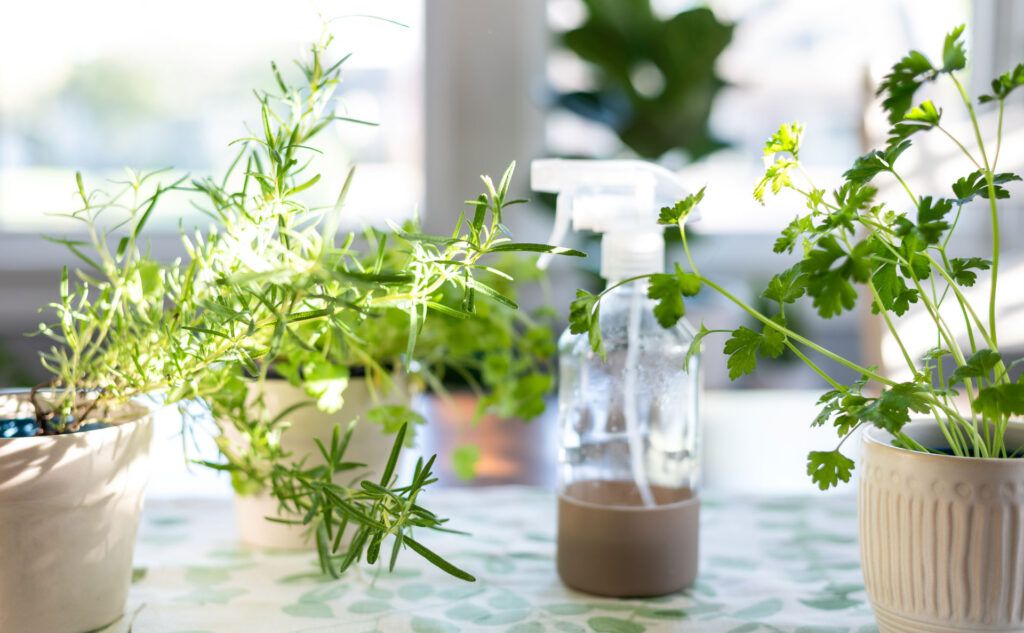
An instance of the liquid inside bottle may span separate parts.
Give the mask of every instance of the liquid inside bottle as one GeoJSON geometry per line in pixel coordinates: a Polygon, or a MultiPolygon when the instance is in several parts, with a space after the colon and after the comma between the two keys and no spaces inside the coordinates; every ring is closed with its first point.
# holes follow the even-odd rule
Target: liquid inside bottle
{"type": "Polygon", "coordinates": [[[566,585],[592,593],[619,597],[661,595],[689,587],[696,576],[699,517],[699,426],[700,354],[685,360],[695,333],[685,321],[667,330],[655,321],[645,282],[633,282],[613,290],[602,300],[599,319],[607,359],[592,351],[586,336],[565,332],[559,341],[560,365],[559,415],[560,420],[558,570],[566,585]]]}

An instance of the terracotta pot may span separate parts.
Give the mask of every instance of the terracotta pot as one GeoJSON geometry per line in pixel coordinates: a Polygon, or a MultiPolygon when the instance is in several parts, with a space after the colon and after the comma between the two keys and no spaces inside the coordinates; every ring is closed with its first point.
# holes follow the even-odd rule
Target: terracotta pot
{"type": "MultiPolygon", "coordinates": [[[[1024,632],[1024,459],[980,459],[928,454],[892,447],[890,434],[873,427],[864,432],[859,504],[861,552],[866,591],[877,616],[880,633],[1024,632]]],[[[931,421],[907,424],[905,432],[926,447],[947,447],[937,423],[931,421]]],[[[1007,433],[1007,446],[1024,446],[1024,428],[1016,424],[1007,433]]]]}
{"type": "MultiPolygon", "coordinates": [[[[121,409],[110,427],[64,435],[0,439],[0,630],[4,633],[77,633],[102,628],[122,616],[132,574],[133,549],[149,470],[149,451],[153,432],[149,410],[134,403],[121,409]]],[[[0,413],[5,417],[32,417],[27,392],[0,393],[0,413]]]]}
{"type": "MultiPolygon", "coordinates": [[[[343,430],[353,418],[362,420],[355,428],[345,455],[346,460],[368,464],[367,473],[382,469],[387,462],[394,440],[394,435],[384,434],[379,426],[365,421],[367,411],[375,406],[386,404],[408,404],[408,397],[400,384],[386,394],[381,394],[378,389],[376,400],[364,378],[352,378],[344,392],[344,405],[341,410],[331,414],[324,413],[313,405],[301,407],[285,417],[290,426],[281,434],[281,445],[290,454],[289,461],[298,461],[305,457],[308,466],[324,463],[313,439],[318,438],[328,446],[334,426],[341,423],[343,430]]],[[[304,549],[311,543],[310,533],[303,527],[267,520],[268,516],[290,519],[299,518],[280,510],[277,500],[267,490],[254,494],[235,494],[236,519],[242,543],[254,546],[275,549],[304,549]]],[[[301,389],[293,386],[285,380],[271,379],[264,382],[264,402],[271,417],[296,403],[310,401],[309,396],[301,389]]],[[[226,426],[225,431],[233,441],[243,441],[233,427],[226,426]]],[[[337,476],[339,482],[351,479],[353,475],[350,471],[337,476]]]]}

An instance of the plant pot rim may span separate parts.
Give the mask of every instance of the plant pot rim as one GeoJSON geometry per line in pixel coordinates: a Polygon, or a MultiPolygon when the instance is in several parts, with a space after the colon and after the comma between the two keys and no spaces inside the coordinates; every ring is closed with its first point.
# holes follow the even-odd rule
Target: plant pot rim
{"type": "MultiPolygon", "coordinates": [[[[905,448],[893,446],[891,442],[894,437],[889,431],[874,426],[866,427],[862,435],[862,442],[866,447],[870,445],[876,449],[888,451],[898,455],[903,459],[924,460],[932,461],[937,460],[949,460],[951,467],[954,462],[961,464],[966,462],[992,464],[1003,464],[1007,466],[1020,467],[1024,464],[1024,458],[1008,459],[1009,458],[963,456],[927,453],[905,448]]],[[[902,428],[912,430],[930,427],[938,427],[938,423],[933,418],[912,420],[902,428]]],[[[1019,433],[1024,441],[1024,420],[1014,420],[1008,424],[1007,431],[1019,433]]]]}
{"type": "MultiPolygon", "coordinates": [[[[146,405],[138,397],[120,406],[119,410],[127,411],[125,417],[100,428],[88,429],[74,432],[26,437],[19,437],[0,438],[0,446],[9,445],[13,442],[43,444],[47,443],[70,442],[87,434],[93,437],[99,437],[93,434],[113,433],[144,421],[150,418],[154,411],[154,407],[146,405]]],[[[0,388],[0,399],[7,397],[29,396],[33,389],[29,388],[14,387],[16,388],[0,388]]]]}

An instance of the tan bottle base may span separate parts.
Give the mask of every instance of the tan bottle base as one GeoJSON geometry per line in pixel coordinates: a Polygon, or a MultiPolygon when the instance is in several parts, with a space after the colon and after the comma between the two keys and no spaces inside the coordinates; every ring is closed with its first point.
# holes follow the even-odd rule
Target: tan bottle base
{"type": "Polygon", "coordinates": [[[658,506],[644,508],[634,483],[615,481],[592,481],[570,484],[558,499],[557,569],[564,583],[577,590],[599,595],[617,597],[640,597],[664,595],[692,586],[698,571],[699,499],[690,489],[652,488],[658,506]]]}

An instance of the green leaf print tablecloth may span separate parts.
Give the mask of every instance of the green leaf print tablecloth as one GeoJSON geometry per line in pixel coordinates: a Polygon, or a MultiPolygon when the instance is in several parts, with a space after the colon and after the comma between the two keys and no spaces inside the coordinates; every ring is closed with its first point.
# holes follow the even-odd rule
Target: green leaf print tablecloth
{"type": "Polygon", "coordinates": [[[452,526],[473,535],[423,534],[423,541],[478,577],[477,583],[463,583],[442,573],[406,550],[392,574],[365,567],[336,582],[320,574],[313,553],[280,553],[246,548],[236,541],[231,503],[225,500],[153,501],[145,509],[136,551],[134,579],[125,618],[107,629],[112,633],[222,633],[368,631],[432,633],[487,631],[516,633],[563,632],[635,633],[664,631],[701,632],[872,633],[877,631],[864,595],[858,557],[855,502],[852,496],[839,494],[779,499],[706,499],[702,517],[701,573],[693,590],[657,599],[617,600],[598,598],[569,590],[560,583],[554,568],[555,503],[552,494],[524,487],[431,490],[430,507],[452,518],[452,526]]]}

